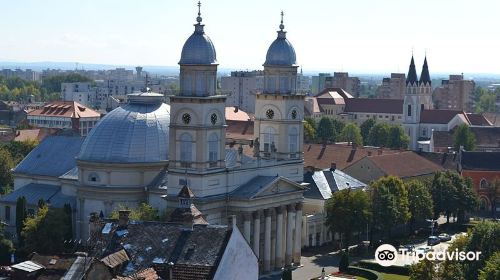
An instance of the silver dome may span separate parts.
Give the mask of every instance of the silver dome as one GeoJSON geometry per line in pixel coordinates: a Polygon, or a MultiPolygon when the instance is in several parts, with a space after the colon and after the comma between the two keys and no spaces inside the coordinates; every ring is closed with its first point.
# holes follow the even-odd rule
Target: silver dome
{"type": "Polygon", "coordinates": [[[278,35],[277,39],[271,44],[267,52],[266,59],[264,66],[296,66],[296,56],[295,51],[292,45],[286,38],[286,31],[284,31],[283,18],[283,11],[281,15],[282,17],[279,31],[277,31],[278,35]]]}
{"type": "MultiPolygon", "coordinates": [[[[217,64],[216,56],[216,52],[213,44],[209,37],[205,34],[204,29],[204,25],[200,23],[202,20],[200,10],[199,10],[197,19],[197,24],[195,24],[195,31],[188,39],[185,43],[182,50],[181,57],[179,64],[207,65],[217,64]]],[[[198,5],[199,9],[201,4],[199,2],[198,5]]]]}
{"type": "Polygon", "coordinates": [[[107,163],[147,163],[164,161],[168,160],[169,124],[170,124],[170,106],[162,102],[163,95],[153,93],[129,94],[129,103],[112,111],[99,121],[86,138],[77,159],[85,161],[107,163]]]}

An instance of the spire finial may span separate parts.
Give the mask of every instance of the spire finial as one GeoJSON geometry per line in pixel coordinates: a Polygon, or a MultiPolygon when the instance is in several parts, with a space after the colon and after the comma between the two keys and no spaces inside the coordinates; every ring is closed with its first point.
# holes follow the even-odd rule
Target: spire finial
{"type": "Polygon", "coordinates": [[[283,19],[284,13],[285,12],[281,11],[281,22],[279,27],[282,32],[284,28],[283,19]]]}
{"type": "Polygon", "coordinates": [[[198,17],[196,19],[198,23],[201,23],[202,19],[201,14],[201,1],[198,1],[198,5],[197,3],[198,9],[198,17]]]}

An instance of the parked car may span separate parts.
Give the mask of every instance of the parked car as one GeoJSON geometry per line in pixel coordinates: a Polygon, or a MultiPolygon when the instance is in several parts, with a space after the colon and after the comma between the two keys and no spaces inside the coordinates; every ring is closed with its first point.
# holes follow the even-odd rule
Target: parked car
{"type": "Polygon", "coordinates": [[[427,245],[429,246],[433,246],[439,244],[441,241],[439,237],[435,236],[429,236],[427,241],[427,245]]]}
{"type": "Polygon", "coordinates": [[[415,246],[410,244],[406,244],[408,245],[403,245],[402,248],[403,249],[407,251],[408,252],[413,252],[415,250],[415,246]]]}
{"type": "Polygon", "coordinates": [[[445,233],[443,233],[438,236],[438,237],[442,242],[449,241],[451,240],[451,236],[445,233]]]}

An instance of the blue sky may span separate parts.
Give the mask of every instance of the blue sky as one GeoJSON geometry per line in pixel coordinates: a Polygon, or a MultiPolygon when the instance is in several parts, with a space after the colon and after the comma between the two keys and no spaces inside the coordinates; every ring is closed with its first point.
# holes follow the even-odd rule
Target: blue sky
{"type": "MultiPolygon", "coordinates": [[[[406,72],[413,47],[418,70],[421,66],[426,49],[431,72],[456,73],[465,72],[500,73],[500,38],[498,34],[500,26],[500,1],[496,0],[319,0],[245,0],[203,0],[202,5],[202,14],[205,30],[215,44],[220,67],[244,69],[259,69],[264,61],[267,48],[276,36],[280,18],[280,11],[284,9],[286,34],[296,49],[298,62],[306,70],[320,70],[360,72],[406,72]]],[[[0,14],[0,61],[49,61],[141,65],[176,65],[184,42],[193,31],[197,9],[195,0],[47,0],[2,0],[0,14]]]]}

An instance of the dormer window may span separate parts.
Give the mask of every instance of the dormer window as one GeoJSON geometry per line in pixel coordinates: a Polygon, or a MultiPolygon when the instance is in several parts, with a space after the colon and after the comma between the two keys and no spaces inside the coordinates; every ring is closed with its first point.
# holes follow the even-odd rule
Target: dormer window
{"type": "Polygon", "coordinates": [[[98,174],[94,172],[93,172],[89,174],[88,179],[89,182],[100,182],[100,178],[98,174]]]}

